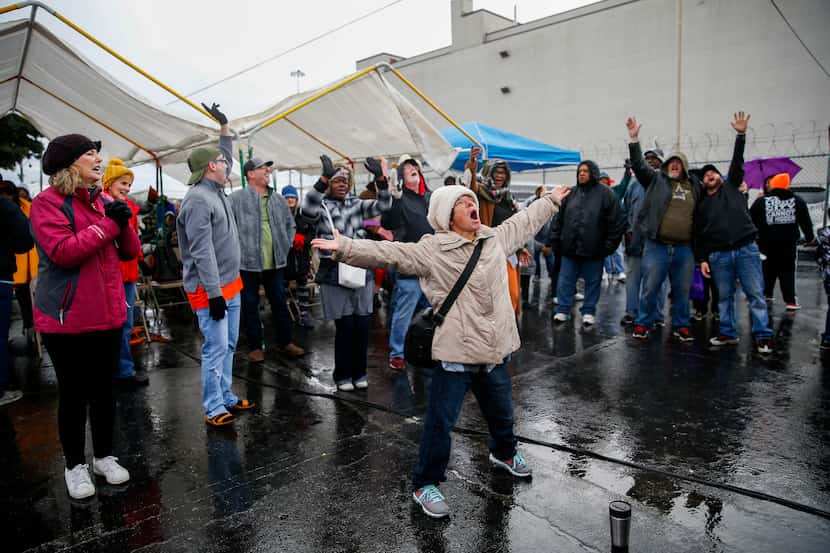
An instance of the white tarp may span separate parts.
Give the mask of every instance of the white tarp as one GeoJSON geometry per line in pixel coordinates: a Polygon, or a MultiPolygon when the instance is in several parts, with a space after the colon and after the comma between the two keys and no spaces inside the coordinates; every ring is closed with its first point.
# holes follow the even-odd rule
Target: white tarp
{"type": "Polygon", "coordinates": [[[43,135],[49,138],[68,133],[79,133],[103,142],[103,157],[120,157],[127,163],[151,159],[149,155],[118,135],[78,111],[88,114],[106,125],[159,154],[184,147],[191,143],[216,137],[217,129],[196,124],[168,113],[155,107],[69,47],[39,23],[30,24],[27,19],[0,23],[0,113],[17,111],[31,121],[43,135]],[[28,31],[31,35],[19,80],[18,75],[28,31]]]}
{"type": "MultiPolygon", "coordinates": [[[[183,119],[154,106],[78,53],[37,22],[17,20],[0,24],[0,114],[16,111],[29,119],[47,139],[66,133],[80,133],[103,142],[102,157],[119,157],[129,164],[152,163],[152,157],[117,134],[121,133],[159,155],[165,174],[185,183],[190,175],[185,162],[190,150],[199,144],[216,144],[218,129],[183,119]],[[31,34],[26,48],[27,32],[31,34]]],[[[439,174],[447,170],[457,153],[423,115],[376,71],[372,71],[303,107],[288,117],[250,135],[255,127],[318,92],[312,91],[290,97],[260,113],[230,121],[231,128],[242,136],[234,145],[234,184],[239,185],[238,150],[253,147],[257,157],[274,160],[278,169],[298,169],[312,174],[319,170],[319,156],[325,153],[334,159],[338,157],[318,141],[327,143],[358,163],[369,156],[385,156],[393,159],[404,153],[418,157],[439,174]],[[311,138],[291,124],[288,119],[319,139],[311,138]]]]}

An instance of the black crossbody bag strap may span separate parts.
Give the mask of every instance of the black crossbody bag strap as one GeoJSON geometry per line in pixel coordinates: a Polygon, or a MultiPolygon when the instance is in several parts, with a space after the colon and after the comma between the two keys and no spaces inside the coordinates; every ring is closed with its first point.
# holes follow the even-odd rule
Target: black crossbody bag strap
{"type": "Polygon", "coordinates": [[[442,324],[447,314],[471,275],[480,257],[484,241],[483,239],[479,239],[472,254],[460,276],[437,312],[433,316],[433,320],[437,326],[442,324]]]}

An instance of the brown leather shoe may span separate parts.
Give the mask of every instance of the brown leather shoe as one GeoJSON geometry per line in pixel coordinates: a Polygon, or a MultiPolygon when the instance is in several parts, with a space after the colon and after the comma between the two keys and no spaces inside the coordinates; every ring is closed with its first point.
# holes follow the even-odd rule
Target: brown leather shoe
{"type": "Polygon", "coordinates": [[[248,357],[249,362],[254,363],[260,363],[264,362],[265,358],[264,351],[260,349],[256,349],[249,352],[248,357]]]}
{"type": "Polygon", "coordinates": [[[292,343],[287,344],[287,345],[280,349],[281,352],[287,355],[294,357],[300,357],[306,353],[304,349],[292,343]]]}

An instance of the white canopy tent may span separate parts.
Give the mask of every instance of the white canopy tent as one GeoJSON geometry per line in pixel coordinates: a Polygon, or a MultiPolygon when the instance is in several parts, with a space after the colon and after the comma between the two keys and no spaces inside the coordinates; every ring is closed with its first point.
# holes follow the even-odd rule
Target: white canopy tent
{"type": "MultiPolygon", "coordinates": [[[[30,19],[0,22],[0,113],[16,112],[28,118],[47,139],[74,131],[103,141],[103,157],[119,157],[129,165],[151,164],[183,183],[190,175],[185,161],[191,148],[217,142],[217,125],[204,126],[176,116],[152,104],[89,61],[34,19],[40,7],[122,62],[203,114],[207,123],[210,119],[204,110],[114,52],[66,18],[40,2],[25,2],[0,9],[4,13],[32,6],[30,19]]],[[[454,149],[408,100],[389,84],[382,71],[398,77],[454,126],[459,126],[393,68],[384,64],[370,67],[323,88],[292,96],[261,112],[229,122],[239,137],[236,146],[248,155],[275,160],[277,169],[293,169],[315,174],[319,169],[319,156],[325,153],[334,159],[344,158],[358,163],[369,156],[397,157],[405,153],[418,158],[434,171],[444,173],[457,155],[454,149]]],[[[235,151],[233,185],[239,185],[239,154],[235,151]]]]}

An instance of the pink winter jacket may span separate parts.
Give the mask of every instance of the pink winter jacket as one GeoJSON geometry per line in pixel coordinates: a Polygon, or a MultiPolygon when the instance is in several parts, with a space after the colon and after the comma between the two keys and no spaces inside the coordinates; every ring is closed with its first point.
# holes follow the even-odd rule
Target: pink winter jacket
{"type": "Polygon", "coordinates": [[[135,258],[138,254],[140,246],[136,232],[128,225],[121,230],[117,223],[104,215],[104,204],[100,197],[100,188],[93,189],[79,188],[73,196],[64,196],[51,186],[36,196],[31,207],[31,224],[40,259],[34,306],[35,328],[42,333],[74,334],[114,329],[122,326],[126,318],[126,303],[119,262],[135,258]]]}

